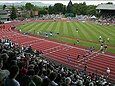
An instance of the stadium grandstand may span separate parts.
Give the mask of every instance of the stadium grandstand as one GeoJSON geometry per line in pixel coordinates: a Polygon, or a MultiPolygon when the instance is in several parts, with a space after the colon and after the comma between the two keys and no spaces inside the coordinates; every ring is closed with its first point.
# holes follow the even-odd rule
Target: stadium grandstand
{"type": "Polygon", "coordinates": [[[6,10],[0,10],[0,21],[2,22],[9,21],[10,18],[6,10]]]}
{"type": "Polygon", "coordinates": [[[98,10],[101,17],[105,22],[111,23],[115,23],[115,4],[99,4],[96,9],[98,10]]]}

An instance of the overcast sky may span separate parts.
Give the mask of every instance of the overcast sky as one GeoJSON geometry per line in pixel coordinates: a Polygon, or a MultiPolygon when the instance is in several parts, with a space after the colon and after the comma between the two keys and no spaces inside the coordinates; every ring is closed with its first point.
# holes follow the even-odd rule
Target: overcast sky
{"type": "MultiPolygon", "coordinates": [[[[62,4],[67,5],[69,1],[70,0],[0,0],[0,3],[7,2],[11,3],[20,2],[37,2],[35,1],[40,2],[47,4],[51,4],[60,3],[64,3],[62,4]]],[[[97,5],[102,3],[113,2],[115,5],[115,0],[72,0],[73,3],[77,3],[86,2],[87,5],[97,5]]]]}

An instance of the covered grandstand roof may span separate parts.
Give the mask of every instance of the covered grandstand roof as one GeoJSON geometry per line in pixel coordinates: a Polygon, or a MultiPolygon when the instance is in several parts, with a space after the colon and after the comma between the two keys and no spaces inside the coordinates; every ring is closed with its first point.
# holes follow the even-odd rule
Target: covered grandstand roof
{"type": "Polygon", "coordinates": [[[107,10],[115,10],[115,4],[99,4],[96,9],[107,10]]]}

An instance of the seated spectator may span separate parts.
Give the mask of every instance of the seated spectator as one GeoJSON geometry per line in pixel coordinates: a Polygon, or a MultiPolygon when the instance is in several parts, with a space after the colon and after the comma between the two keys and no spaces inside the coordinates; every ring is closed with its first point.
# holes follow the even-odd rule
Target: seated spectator
{"type": "Polygon", "coordinates": [[[34,75],[32,80],[33,80],[36,85],[37,86],[42,86],[42,82],[43,82],[42,78],[37,75],[34,75]]]}
{"type": "Polygon", "coordinates": [[[5,69],[9,66],[6,65],[8,65],[8,61],[7,63],[9,57],[7,53],[2,53],[4,54],[1,54],[0,58],[3,59],[3,65],[4,63],[3,68],[4,69],[5,69]]]}
{"type": "Polygon", "coordinates": [[[36,85],[32,79],[35,74],[35,73],[34,69],[29,69],[27,73],[27,77],[28,75],[30,79],[30,81],[28,85],[29,86],[36,86],[36,85]]]}
{"type": "Polygon", "coordinates": [[[56,78],[56,73],[54,72],[52,72],[49,77],[51,86],[58,86],[58,84],[54,81],[56,78]]]}
{"type": "Polygon", "coordinates": [[[50,85],[50,81],[49,78],[45,78],[44,80],[43,78],[43,82],[41,86],[49,86],[50,85]]]}
{"type": "Polygon", "coordinates": [[[77,85],[78,86],[83,86],[83,81],[82,80],[78,80],[77,85]]]}
{"type": "Polygon", "coordinates": [[[19,72],[19,70],[18,66],[14,65],[12,67],[11,65],[10,71],[9,69],[10,73],[10,74],[4,81],[4,86],[20,86],[19,82],[15,79],[17,76],[19,72]]]}
{"type": "Polygon", "coordinates": [[[0,86],[4,85],[3,84],[4,79],[7,77],[8,77],[9,73],[10,74],[8,70],[2,70],[3,65],[3,61],[0,57],[0,86]]]}
{"type": "Polygon", "coordinates": [[[71,86],[71,78],[69,77],[67,77],[65,81],[66,85],[67,86],[71,86]]]}

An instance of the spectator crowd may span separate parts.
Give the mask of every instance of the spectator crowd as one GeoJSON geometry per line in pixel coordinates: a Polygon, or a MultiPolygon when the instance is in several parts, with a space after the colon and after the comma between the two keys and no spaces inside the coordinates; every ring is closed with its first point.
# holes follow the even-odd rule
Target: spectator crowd
{"type": "Polygon", "coordinates": [[[84,68],[83,70],[77,70],[71,69],[62,65],[63,64],[55,63],[54,61],[46,59],[45,57],[42,57],[42,51],[37,51],[32,49],[31,46],[20,46],[16,43],[13,43],[11,40],[7,39],[1,39],[0,42],[0,86],[112,86],[112,84],[108,82],[104,76],[100,76],[95,73],[88,73],[84,72],[84,68]]]}

